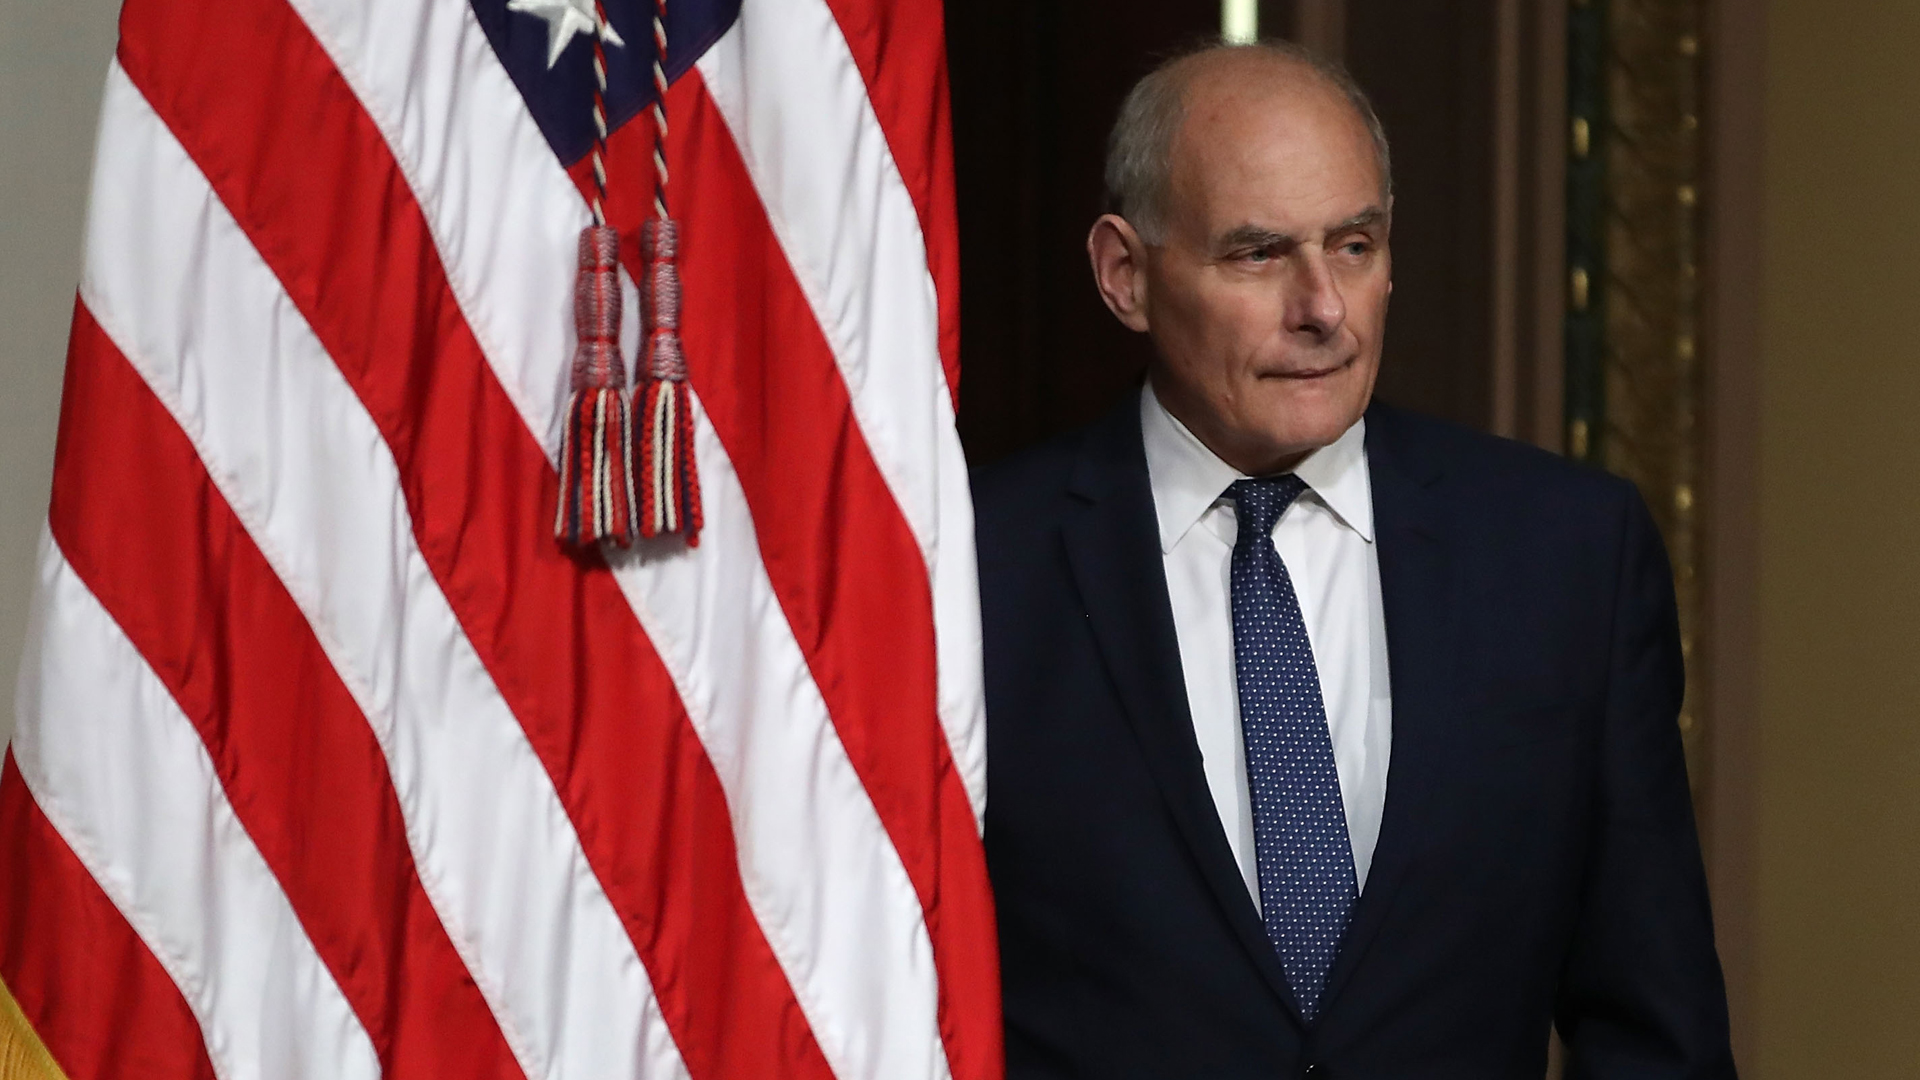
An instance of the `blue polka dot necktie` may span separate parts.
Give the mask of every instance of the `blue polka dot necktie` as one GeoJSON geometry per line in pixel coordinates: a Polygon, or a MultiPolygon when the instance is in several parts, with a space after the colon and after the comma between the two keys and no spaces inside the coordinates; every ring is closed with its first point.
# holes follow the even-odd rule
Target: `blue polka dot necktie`
{"type": "Polygon", "coordinates": [[[1231,560],[1231,594],[1236,674],[1253,822],[1259,890],[1265,927],[1306,1020],[1315,1019],[1329,970],[1357,897],[1356,875],[1317,669],[1294,587],[1271,539],[1276,522],[1308,485],[1293,475],[1237,480],[1229,490],[1237,508],[1237,537],[1231,560]]]}

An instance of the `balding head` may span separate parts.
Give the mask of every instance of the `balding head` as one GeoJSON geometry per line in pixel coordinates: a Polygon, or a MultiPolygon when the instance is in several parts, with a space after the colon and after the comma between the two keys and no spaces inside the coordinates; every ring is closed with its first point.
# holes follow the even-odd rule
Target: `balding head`
{"type": "Polygon", "coordinates": [[[1164,234],[1167,203],[1184,122],[1194,104],[1222,94],[1267,93],[1282,99],[1298,96],[1333,97],[1349,108],[1370,139],[1379,174],[1382,203],[1391,201],[1390,153],[1385,133],[1364,92],[1343,68],[1302,47],[1282,40],[1243,45],[1211,44],[1170,58],[1140,80],[1125,97],[1108,143],[1105,178],[1110,211],[1128,220],[1149,243],[1158,243],[1164,234]]]}
{"type": "Polygon", "coordinates": [[[1110,173],[1120,214],[1103,214],[1088,235],[1089,260],[1102,298],[1125,327],[1150,335],[1157,354],[1147,373],[1160,402],[1222,460],[1249,476],[1282,472],[1352,428],[1367,406],[1380,359],[1391,280],[1391,213],[1384,144],[1364,99],[1338,71],[1287,45],[1204,49],[1164,65],[1132,94],[1116,134],[1110,173]]]}

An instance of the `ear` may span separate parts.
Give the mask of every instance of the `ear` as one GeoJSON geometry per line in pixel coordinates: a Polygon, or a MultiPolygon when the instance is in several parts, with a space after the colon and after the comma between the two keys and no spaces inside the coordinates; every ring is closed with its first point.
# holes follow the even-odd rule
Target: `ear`
{"type": "Polygon", "coordinates": [[[1147,266],[1149,255],[1146,245],[1132,225],[1118,215],[1105,214],[1094,223],[1087,241],[1087,249],[1097,289],[1108,308],[1130,330],[1143,333],[1149,329],[1147,266]]]}

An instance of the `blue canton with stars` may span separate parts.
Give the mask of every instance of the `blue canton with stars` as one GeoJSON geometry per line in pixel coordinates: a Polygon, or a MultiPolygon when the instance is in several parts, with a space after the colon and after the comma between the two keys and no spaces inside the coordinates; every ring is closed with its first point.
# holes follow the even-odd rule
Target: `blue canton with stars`
{"type": "MultiPolygon", "coordinates": [[[[534,120],[563,165],[571,166],[589,151],[594,137],[591,109],[594,82],[590,33],[572,33],[549,65],[553,18],[523,10],[509,10],[509,0],[470,0],[483,31],[527,104],[534,120]]],[[[608,84],[606,102],[609,130],[614,130],[652,105],[655,95],[651,71],[655,51],[652,24],[654,6],[651,0],[603,0],[607,20],[621,44],[605,42],[608,84]]],[[[736,21],[742,0],[671,0],[666,4],[665,25],[669,47],[666,72],[670,82],[682,76],[736,21]]],[[[591,0],[562,3],[542,5],[551,11],[573,5],[590,14],[591,0]]]]}
{"type": "Polygon", "coordinates": [[[1329,971],[1357,899],[1357,879],[1318,674],[1296,593],[1271,538],[1281,514],[1308,487],[1299,477],[1288,475],[1236,481],[1230,489],[1238,521],[1230,573],[1236,680],[1241,712],[1263,922],[1306,1020],[1316,1017],[1329,971]]]}

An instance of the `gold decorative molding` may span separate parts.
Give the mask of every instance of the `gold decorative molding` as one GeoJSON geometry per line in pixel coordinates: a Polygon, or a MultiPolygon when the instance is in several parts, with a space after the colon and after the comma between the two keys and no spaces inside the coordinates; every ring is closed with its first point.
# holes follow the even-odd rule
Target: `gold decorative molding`
{"type": "Polygon", "coordinates": [[[1609,0],[1608,13],[1607,299],[1605,325],[1605,466],[1637,483],[1664,535],[1673,564],[1683,646],[1689,658],[1689,684],[1679,720],[1695,794],[1702,794],[1708,779],[1706,703],[1702,679],[1692,674],[1700,634],[1701,524],[1697,495],[1703,451],[1699,410],[1703,394],[1697,341],[1700,300],[1699,0],[1609,0]]]}
{"type": "Polygon", "coordinates": [[[1586,324],[1570,323],[1569,386],[1585,389],[1569,395],[1569,450],[1636,482],[1667,543],[1673,566],[1683,645],[1689,659],[1689,678],[1680,724],[1696,797],[1706,794],[1709,737],[1705,686],[1694,662],[1701,637],[1702,519],[1700,474],[1704,457],[1700,350],[1700,73],[1702,0],[1595,0],[1575,7],[1589,13],[1590,89],[1584,114],[1575,116],[1569,155],[1574,163],[1589,163],[1589,241],[1573,264],[1573,318],[1592,308],[1586,324]],[[1583,289],[1589,271],[1599,279],[1583,289]]]}

